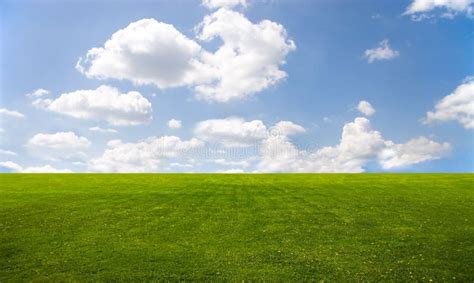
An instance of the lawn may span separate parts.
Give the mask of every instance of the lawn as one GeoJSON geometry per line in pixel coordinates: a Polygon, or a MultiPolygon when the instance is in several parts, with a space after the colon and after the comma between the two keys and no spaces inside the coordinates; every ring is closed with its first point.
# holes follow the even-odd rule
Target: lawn
{"type": "Polygon", "coordinates": [[[55,174],[0,174],[0,282],[19,281],[192,281],[240,281],[244,280],[291,281],[321,280],[334,282],[347,281],[454,281],[472,282],[474,278],[474,174],[274,174],[268,175],[246,174],[237,175],[193,174],[55,174]]]}

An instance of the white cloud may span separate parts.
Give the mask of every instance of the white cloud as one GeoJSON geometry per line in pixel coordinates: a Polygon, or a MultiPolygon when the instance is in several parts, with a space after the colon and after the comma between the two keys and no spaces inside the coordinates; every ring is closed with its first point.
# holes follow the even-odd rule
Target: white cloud
{"type": "Polygon", "coordinates": [[[194,130],[195,135],[202,140],[213,143],[219,143],[226,147],[245,147],[255,145],[263,139],[267,137],[267,129],[261,120],[255,120],[247,122],[243,119],[235,117],[230,117],[223,119],[217,119],[202,121],[197,124],[194,130]]]}
{"type": "Polygon", "coordinates": [[[57,161],[62,159],[85,158],[85,153],[82,151],[89,147],[91,143],[87,138],[78,136],[72,132],[60,132],[52,134],[47,134],[41,133],[37,134],[28,140],[25,147],[34,155],[47,160],[57,161]]]}
{"type": "Polygon", "coordinates": [[[455,121],[461,124],[467,129],[474,129],[474,78],[468,78],[450,94],[439,101],[436,105],[435,110],[427,113],[424,123],[432,123],[436,121],[455,121]]]}
{"type": "Polygon", "coordinates": [[[219,165],[226,166],[236,166],[243,167],[245,168],[250,166],[251,165],[249,161],[247,160],[234,161],[230,160],[222,159],[215,159],[214,162],[219,165]]]}
{"type": "Polygon", "coordinates": [[[21,166],[11,161],[6,161],[4,162],[0,162],[0,167],[2,167],[10,170],[15,173],[72,173],[72,171],[68,169],[57,169],[49,165],[33,167],[28,167],[24,168],[21,166]]]}
{"type": "Polygon", "coordinates": [[[297,168],[293,165],[301,158],[302,153],[289,141],[287,137],[283,136],[270,136],[263,141],[261,146],[260,153],[260,161],[258,165],[258,171],[263,172],[298,172],[297,168]]]}
{"type": "Polygon", "coordinates": [[[379,159],[380,159],[380,163],[384,169],[388,169],[407,166],[430,160],[440,159],[445,153],[451,151],[451,145],[448,143],[438,143],[423,137],[420,137],[413,139],[404,144],[394,144],[390,142],[387,142],[387,147],[381,153],[379,159]]]}
{"type": "Polygon", "coordinates": [[[342,131],[342,136],[339,144],[332,147],[324,147],[315,151],[299,151],[286,137],[280,137],[276,139],[271,139],[266,141],[266,146],[262,152],[262,163],[260,166],[263,171],[283,171],[306,172],[360,172],[364,171],[362,166],[370,160],[374,158],[379,150],[383,147],[384,142],[380,133],[371,129],[369,120],[365,118],[357,118],[351,123],[346,124],[342,131]],[[272,160],[276,161],[274,164],[272,160]]]}
{"type": "Polygon", "coordinates": [[[371,128],[370,121],[365,118],[359,117],[352,122],[347,124],[343,127],[341,139],[338,145],[331,147],[324,147],[314,152],[310,152],[304,162],[300,166],[299,170],[309,170],[319,172],[360,172],[364,171],[363,166],[372,159],[376,157],[378,152],[384,147],[384,142],[381,133],[371,128]]]}
{"type": "Polygon", "coordinates": [[[14,152],[13,151],[0,149],[0,154],[2,155],[6,155],[15,156],[18,154],[14,152]]]}
{"type": "Polygon", "coordinates": [[[96,126],[94,127],[90,127],[89,130],[94,132],[107,133],[118,133],[118,131],[114,129],[110,128],[103,128],[96,126]]]}
{"type": "Polygon", "coordinates": [[[0,167],[8,169],[14,172],[20,172],[24,169],[21,166],[11,161],[2,161],[4,162],[0,162],[0,167]]]}
{"type": "Polygon", "coordinates": [[[369,102],[365,101],[360,101],[357,108],[359,112],[360,112],[366,116],[372,116],[375,112],[375,110],[369,102]]]}
{"type": "Polygon", "coordinates": [[[5,109],[6,108],[0,108],[0,116],[3,116],[17,118],[24,118],[25,116],[25,115],[17,111],[5,109]]]}
{"type": "Polygon", "coordinates": [[[169,164],[170,167],[185,168],[192,168],[195,167],[191,164],[183,163],[176,162],[174,162],[169,164]]]}
{"type": "Polygon", "coordinates": [[[434,16],[428,12],[438,9],[444,9],[444,13],[440,15],[445,18],[453,18],[456,14],[461,13],[465,13],[471,18],[474,14],[474,7],[473,9],[474,0],[413,0],[413,2],[409,5],[403,15],[411,15],[413,20],[420,20],[434,16]]]}
{"type": "Polygon", "coordinates": [[[60,94],[61,96],[53,100],[39,100],[43,102],[42,107],[48,110],[79,119],[100,120],[104,120],[113,125],[136,125],[146,123],[152,119],[152,106],[150,102],[138,92],[134,91],[126,93],[120,93],[119,89],[105,85],[103,85],[94,90],[78,90],[73,92],[60,94]]]}
{"type": "MultiPolygon", "coordinates": [[[[223,42],[215,52],[206,51],[196,42],[183,35],[171,25],[159,22],[153,19],[142,19],[113,34],[103,47],[90,49],[85,58],[79,58],[76,68],[88,77],[103,79],[113,78],[129,80],[138,85],[151,84],[161,88],[185,86],[193,88],[197,98],[210,101],[227,102],[236,99],[243,99],[274,85],[288,75],[279,68],[285,63],[286,55],[296,48],[294,42],[289,39],[283,26],[268,20],[255,24],[251,22],[242,14],[225,8],[221,8],[205,18],[196,28],[198,39],[206,42],[218,38],[223,42]]],[[[232,1],[209,1],[209,5],[225,6],[232,1]]]]}
{"type": "Polygon", "coordinates": [[[279,135],[288,136],[296,134],[303,133],[306,131],[303,127],[290,121],[280,121],[274,126],[270,128],[270,134],[273,135],[279,135]]]}
{"type": "Polygon", "coordinates": [[[37,98],[50,94],[50,91],[47,90],[42,88],[39,88],[37,89],[31,93],[26,94],[26,96],[30,97],[37,98]]]}
{"type": "Polygon", "coordinates": [[[225,147],[229,148],[234,147],[242,147],[259,146],[262,140],[270,136],[282,136],[284,137],[305,132],[305,129],[299,125],[289,121],[281,121],[268,129],[266,125],[260,120],[245,121],[244,119],[237,117],[229,117],[224,119],[215,119],[202,121],[197,124],[194,130],[195,135],[199,138],[210,143],[220,144],[225,147]]]}
{"type": "Polygon", "coordinates": [[[399,52],[395,50],[394,49],[393,51],[389,45],[389,41],[390,40],[386,39],[379,43],[379,47],[373,48],[374,49],[369,49],[365,51],[364,56],[367,59],[369,63],[372,63],[376,61],[389,60],[393,59],[399,56],[399,52]]]}
{"type": "Polygon", "coordinates": [[[240,5],[246,8],[247,4],[247,0],[202,0],[202,5],[210,9],[225,8],[232,8],[240,5]]]}
{"type": "Polygon", "coordinates": [[[221,9],[205,17],[203,21],[198,27],[198,39],[208,41],[219,37],[223,43],[215,53],[207,53],[202,57],[205,64],[209,66],[214,78],[212,82],[197,85],[195,89],[199,98],[212,101],[225,102],[237,99],[243,99],[274,85],[283,79],[288,75],[279,68],[285,63],[285,59],[288,53],[296,49],[294,42],[289,40],[285,29],[282,25],[268,20],[264,20],[256,24],[249,21],[243,14],[225,9],[221,9]]]}
{"type": "Polygon", "coordinates": [[[271,136],[263,142],[261,150],[261,158],[258,170],[264,172],[363,172],[368,163],[378,162],[386,169],[404,167],[425,161],[438,159],[447,153],[451,148],[448,143],[440,144],[422,137],[410,141],[404,144],[397,144],[388,140],[384,140],[380,132],[373,130],[369,120],[360,116],[352,122],[347,124],[343,127],[341,140],[338,145],[325,147],[315,150],[300,150],[285,136],[271,136]]]}
{"type": "Polygon", "coordinates": [[[171,136],[164,136],[162,137],[152,137],[136,143],[125,143],[119,140],[114,140],[109,142],[105,151],[99,158],[94,159],[89,162],[90,171],[107,172],[158,172],[164,159],[183,157],[183,155],[192,150],[203,146],[202,141],[194,138],[187,141],[182,141],[179,137],[171,136]]]}
{"type": "Polygon", "coordinates": [[[52,134],[45,134],[41,133],[37,134],[27,141],[26,147],[35,148],[42,147],[52,149],[57,149],[74,150],[83,149],[88,147],[92,144],[87,138],[78,136],[72,132],[60,132],[52,134]]]}
{"type": "Polygon", "coordinates": [[[170,119],[172,120],[169,120],[167,124],[170,129],[180,129],[182,125],[182,121],[180,120],[174,119],[170,119]]]}
{"type": "Polygon", "coordinates": [[[22,170],[21,173],[72,173],[72,171],[68,169],[57,169],[49,165],[44,165],[46,166],[32,167],[27,167],[22,170]]]}
{"type": "Polygon", "coordinates": [[[242,169],[238,168],[233,168],[235,169],[229,169],[216,171],[216,173],[229,174],[237,174],[244,173],[246,172],[242,169]]]}
{"type": "Polygon", "coordinates": [[[85,58],[80,58],[75,67],[89,78],[105,79],[112,78],[121,80],[126,79],[138,85],[152,84],[160,88],[182,86],[192,84],[199,76],[198,68],[199,64],[198,59],[202,48],[194,41],[188,38],[175,29],[173,25],[159,22],[154,19],[144,19],[131,23],[125,28],[114,33],[110,39],[105,42],[104,47],[90,49],[85,58]]]}

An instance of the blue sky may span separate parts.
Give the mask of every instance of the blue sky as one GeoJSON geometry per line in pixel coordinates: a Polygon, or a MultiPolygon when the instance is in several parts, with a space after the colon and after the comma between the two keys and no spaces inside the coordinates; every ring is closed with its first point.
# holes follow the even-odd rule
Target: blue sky
{"type": "Polygon", "coordinates": [[[474,124],[473,39],[473,4],[471,0],[447,0],[437,6],[433,0],[381,1],[317,0],[280,1],[260,0],[151,1],[1,1],[0,6],[0,110],[0,167],[3,172],[46,172],[53,171],[94,172],[324,172],[403,171],[416,172],[463,171],[472,172],[474,168],[473,131],[474,124]],[[101,48],[98,54],[86,57],[94,47],[101,48]],[[171,119],[179,120],[180,127],[167,125],[171,119]],[[360,101],[366,101],[375,112],[368,111],[360,101]],[[111,37],[121,30],[121,36],[111,37]]]}

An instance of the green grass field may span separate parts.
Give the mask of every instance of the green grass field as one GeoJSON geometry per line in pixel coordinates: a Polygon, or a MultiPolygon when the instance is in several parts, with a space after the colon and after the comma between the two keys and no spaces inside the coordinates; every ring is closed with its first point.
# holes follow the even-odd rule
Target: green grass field
{"type": "Polygon", "coordinates": [[[401,174],[319,175],[315,174],[235,175],[163,175],[159,174],[115,175],[86,175],[1,174],[0,179],[0,282],[19,281],[130,281],[176,280],[237,281],[247,280],[290,281],[316,280],[333,281],[453,281],[472,282],[474,278],[474,174],[401,174]]]}

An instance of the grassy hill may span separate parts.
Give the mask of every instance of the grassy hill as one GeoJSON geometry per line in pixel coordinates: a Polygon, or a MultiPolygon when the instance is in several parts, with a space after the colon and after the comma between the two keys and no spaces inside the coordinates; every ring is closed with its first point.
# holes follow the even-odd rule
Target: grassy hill
{"type": "Polygon", "coordinates": [[[0,282],[29,280],[44,281],[86,281],[223,280],[240,281],[244,280],[297,281],[308,280],[349,281],[470,281],[474,281],[474,174],[366,174],[354,175],[342,174],[206,175],[128,174],[116,175],[73,174],[59,175],[35,174],[1,174],[0,179],[0,282]]]}

